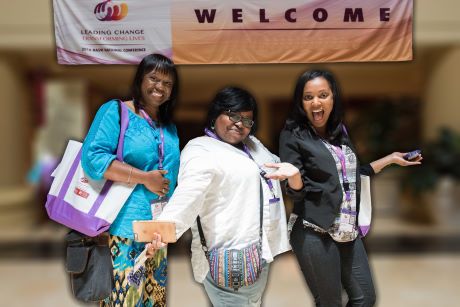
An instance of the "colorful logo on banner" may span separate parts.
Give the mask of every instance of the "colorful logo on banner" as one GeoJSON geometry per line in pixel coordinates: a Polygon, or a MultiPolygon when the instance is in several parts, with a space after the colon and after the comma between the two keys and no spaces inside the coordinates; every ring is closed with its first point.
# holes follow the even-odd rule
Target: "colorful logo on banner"
{"type": "Polygon", "coordinates": [[[127,4],[123,3],[119,4],[115,4],[110,0],[105,1],[97,4],[94,10],[94,13],[97,19],[101,21],[117,21],[122,19],[127,16],[128,8],[127,4]]]}

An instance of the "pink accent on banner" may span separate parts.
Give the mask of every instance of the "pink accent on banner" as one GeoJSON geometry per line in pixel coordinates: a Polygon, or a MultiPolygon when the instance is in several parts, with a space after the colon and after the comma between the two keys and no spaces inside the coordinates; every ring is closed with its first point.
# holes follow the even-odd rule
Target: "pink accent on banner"
{"type": "MultiPolygon", "coordinates": [[[[69,51],[61,48],[57,48],[57,56],[59,64],[70,64],[74,65],[89,64],[137,64],[141,61],[143,56],[138,59],[137,58],[129,61],[120,62],[119,60],[108,60],[74,52],[69,51]]],[[[171,49],[167,50],[160,50],[156,52],[162,54],[171,58],[172,56],[172,50],[171,49]]]]}

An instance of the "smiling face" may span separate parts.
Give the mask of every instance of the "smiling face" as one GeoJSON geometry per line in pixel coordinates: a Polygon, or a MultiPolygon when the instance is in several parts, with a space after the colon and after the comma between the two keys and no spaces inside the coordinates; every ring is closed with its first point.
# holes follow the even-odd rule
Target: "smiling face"
{"type": "MultiPolygon", "coordinates": [[[[216,134],[225,142],[234,145],[241,143],[250,133],[251,129],[244,126],[241,121],[235,122],[231,121],[228,113],[224,112],[217,117],[214,125],[216,134]]],[[[244,111],[242,112],[234,112],[244,118],[253,119],[253,111],[244,111]]]]}
{"type": "Polygon", "coordinates": [[[173,85],[173,80],[171,76],[165,74],[158,71],[153,70],[148,73],[144,75],[141,85],[142,101],[143,104],[149,107],[157,108],[166,101],[169,100],[171,93],[173,85]]]}
{"type": "Polygon", "coordinates": [[[321,135],[325,135],[328,120],[333,108],[333,98],[332,91],[327,80],[322,77],[317,77],[307,82],[304,86],[302,104],[308,119],[318,133],[321,135]]]}

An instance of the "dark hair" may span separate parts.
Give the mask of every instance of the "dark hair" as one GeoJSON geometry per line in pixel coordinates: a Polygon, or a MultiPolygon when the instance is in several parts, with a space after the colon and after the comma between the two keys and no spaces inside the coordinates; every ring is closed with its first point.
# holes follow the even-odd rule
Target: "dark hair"
{"type": "Polygon", "coordinates": [[[329,117],[326,128],[326,131],[329,137],[333,139],[337,136],[342,134],[343,107],[339,88],[338,84],[333,75],[333,74],[328,71],[322,70],[310,70],[303,73],[298,79],[295,87],[293,101],[293,106],[287,124],[288,125],[299,127],[305,127],[309,121],[303,107],[303,95],[305,84],[309,81],[319,77],[324,78],[328,83],[332,92],[333,104],[333,108],[329,117]]]}
{"type": "Polygon", "coordinates": [[[161,73],[172,77],[173,83],[169,99],[159,107],[159,121],[164,124],[168,124],[172,118],[174,108],[176,104],[179,83],[177,71],[172,60],[165,56],[160,54],[151,54],[144,57],[137,67],[137,68],[132,85],[131,90],[134,106],[137,112],[142,106],[142,94],[141,87],[144,76],[152,71],[157,71],[161,73]]]}
{"type": "Polygon", "coordinates": [[[253,118],[254,124],[251,128],[250,134],[254,134],[257,128],[257,115],[258,111],[257,104],[255,99],[249,92],[244,89],[236,87],[227,87],[220,90],[216,95],[212,101],[209,108],[207,117],[206,126],[210,130],[218,116],[224,112],[229,110],[234,112],[249,111],[253,111],[253,118]]]}

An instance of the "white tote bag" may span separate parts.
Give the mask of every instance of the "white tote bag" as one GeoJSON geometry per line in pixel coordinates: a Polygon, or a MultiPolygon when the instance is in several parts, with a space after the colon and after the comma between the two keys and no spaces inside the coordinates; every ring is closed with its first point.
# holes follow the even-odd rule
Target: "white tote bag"
{"type": "Polygon", "coordinates": [[[360,203],[360,207],[358,217],[358,225],[360,234],[364,237],[369,232],[371,223],[372,209],[371,195],[370,180],[370,176],[361,175],[361,182],[360,203]]]}
{"type": "MultiPolygon", "coordinates": [[[[91,236],[95,236],[107,230],[115,219],[117,215],[136,186],[118,182],[113,182],[109,180],[92,180],[85,174],[81,165],[81,151],[82,143],[71,140],[68,144],[61,162],[54,172],[54,179],[47,197],[46,207],[49,217],[53,220],[79,232],[91,236]]],[[[124,136],[128,123],[128,115],[126,107],[123,103],[119,102],[120,108],[121,127],[117,151],[117,159],[122,161],[123,153],[124,136]]]]}

